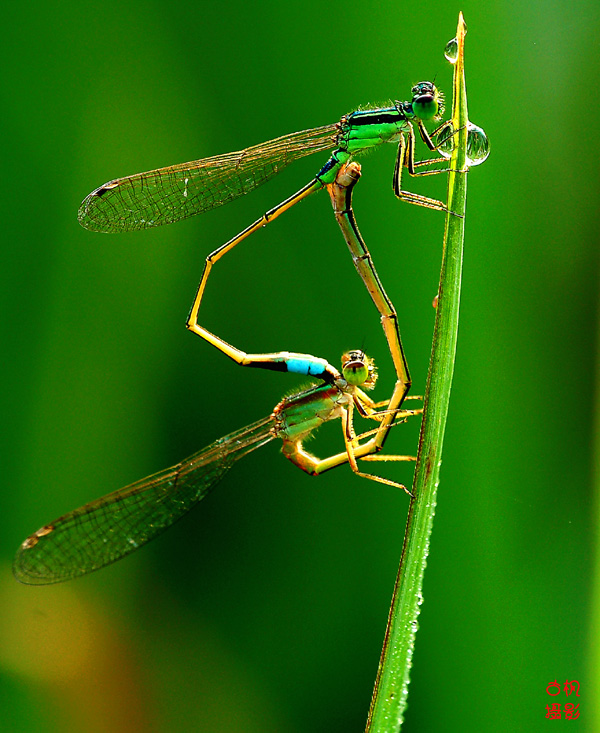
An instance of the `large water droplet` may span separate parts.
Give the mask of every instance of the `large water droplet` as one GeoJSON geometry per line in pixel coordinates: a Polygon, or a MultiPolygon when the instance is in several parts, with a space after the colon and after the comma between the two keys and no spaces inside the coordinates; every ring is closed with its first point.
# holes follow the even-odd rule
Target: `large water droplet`
{"type": "Polygon", "coordinates": [[[435,137],[435,142],[437,150],[442,156],[449,159],[450,158],[454,147],[453,136],[453,128],[452,124],[449,120],[441,127],[435,137]]]}
{"type": "Polygon", "coordinates": [[[452,38],[446,45],[444,50],[444,54],[446,58],[450,63],[455,64],[458,59],[458,42],[457,38],[452,38]]]}
{"type": "Polygon", "coordinates": [[[486,134],[483,129],[469,122],[468,127],[467,150],[467,165],[471,167],[483,163],[489,155],[490,151],[489,141],[486,134]]]}
{"type": "MultiPolygon", "coordinates": [[[[472,167],[483,163],[488,157],[490,150],[489,141],[483,129],[470,122],[468,123],[467,146],[467,158],[466,162],[468,167],[472,167]]],[[[441,127],[435,138],[435,142],[438,152],[445,158],[450,158],[454,148],[454,140],[453,127],[450,121],[449,121],[441,127]]]]}

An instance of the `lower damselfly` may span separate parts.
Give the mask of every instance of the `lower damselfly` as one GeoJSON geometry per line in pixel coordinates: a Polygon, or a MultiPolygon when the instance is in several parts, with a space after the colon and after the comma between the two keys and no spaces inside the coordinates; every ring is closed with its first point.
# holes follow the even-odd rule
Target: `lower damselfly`
{"type": "MultiPolygon", "coordinates": [[[[356,436],[353,426],[353,410],[378,421],[386,411],[377,410],[388,403],[375,403],[361,388],[372,388],[377,377],[373,362],[359,350],[344,355],[341,374],[329,365],[327,372],[330,381],[285,398],[275,407],[271,415],[220,439],[172,467],[94,501],[66,514],[42,527],[23,542],[18,551],[13,566],[15,577],[22,583],[40,585],[65,581],[99,569],[124,557],[156,537],[192,509],[228,471],[235,462],[252,451],[276,439],[282,440],[282,454],[312,476],[346,463],[354,467],[358,459],[399,460],[415,460],[409,456],[374,455],[376,430],[356,436]],[[321,424],[341,417],[345,446],[343,452],[321,459],[306,451],[302,444],[321,424]]],[[[395,423],[421,411],[394,411],[395,423]]],[[[394,486],[398,484],[379,477],[372,478],[394,486]]],[[[359,475],[372,477],[358,471],[359,475]]]]}

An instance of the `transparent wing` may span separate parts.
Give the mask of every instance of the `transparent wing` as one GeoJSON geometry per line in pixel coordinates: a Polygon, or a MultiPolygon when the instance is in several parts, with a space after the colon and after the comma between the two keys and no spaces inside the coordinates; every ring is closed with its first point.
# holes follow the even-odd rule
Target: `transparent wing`
{"type": "Polygon", "coordinates": [[[273,422],[271,416],[219,440],[174,466],[83,506],[46,525],[24,541],[17,553],[13,568],[16,579],[27,584],[47,584],[67,580],[96,570],[117,560],[134,551],[168,528],[201,500],[239,458],[273,439],[274,435],[270,431],[273,422]]]}
{"type": "Polygon", "coordinates": [[[130,231],[172,223],[227,203],[263,184],[292,162],[310,154],[330,149],[336,146],[337,128],[334,124],[287,135],[240,151],[158,169],[121,178],[108,182],[88,195],[81,204],[78,215],[80,224],[90,230],[102,232],[130,231]]]}

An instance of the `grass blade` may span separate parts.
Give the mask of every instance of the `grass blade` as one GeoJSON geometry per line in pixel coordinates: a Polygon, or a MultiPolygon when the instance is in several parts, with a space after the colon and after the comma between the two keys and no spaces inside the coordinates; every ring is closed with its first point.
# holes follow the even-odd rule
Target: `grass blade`
{"type": "Polygon", "coordinates": [[[415,499],[411,501],[399,570],[397,578],[366,730],[370,733],[395,733],[400,730],[408,694],[409,677],[422,592],[423,578],[435,510],[443,441],[453,374],[457,339],[462,268],[467,179],[467,103],[464,70],[464,39],[466,28],[461,12],[457,32],[457,57],[454,69],[452,123],[455,133],[448,185],[448,208],[458,216],[449,213],[446,218],[439,296],[425,399],[417,462],[413,484],[415,499]]]}

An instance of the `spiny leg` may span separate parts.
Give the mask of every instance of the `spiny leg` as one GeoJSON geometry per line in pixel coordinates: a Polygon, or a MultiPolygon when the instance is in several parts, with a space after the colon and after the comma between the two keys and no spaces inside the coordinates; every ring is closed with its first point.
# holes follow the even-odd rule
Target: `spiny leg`
{"type": "MultiPolygon", "coordinates": [[[[373,402],[371,406],[377,410],[382,407],[387,407],[389,400],[381,400],[383,401],[373,402]]],[[[418,400],[422,401],[424,396],[418,395],[408,395],[404,397],[404,401],[413,400],[418,400]]],[[[406,411],[412,413],[417,411],[411,410],[412,411],[406,411]]],[[[376,413],[375,416],[378,414],[382,413],[376,413]]],[[[422,412],[421,408],[420,412],[422,412]]]]}
{"type": "MultiPolygon", "coordinates": [[[[393,427],[401,423],[405,422],[408,417],[419,415],[423,414],[423,408],[412,410],[394,410],[394,422],[389,425],[393,427]]],[[[385,409],[383,410],[377,410],[366,416],[370,419],[378,421],[382,420],[392,411],[385,409]]],[[[360,441],[369,436],[378,432],[378,427],[364,432],[358,435],[357,438],[360,441]]],[[[387,406],[388,400],[380,404],[387,406]]]]}
{"type": "MultiPolygon", "coordinates": [[[[412,177],[436,175],[449,172],[448,158],[442,157],[416,162],[415,157],[415,135],[413,127],[410,123],[405,135],[401,133],[397,154],[393,180],[393,189],[396,196],[403,201],[435,210],[448,211],[446,205],[438,200],[408,191],[404,191],[401,187],[402,170],[405,166],[412,177]],[[437,164],[444,164],[444,168],[422,171],[415,170],[421,167],[429,167],[437,164]]],[[[449,125],[448,121],[444,122],[429,135],[422,120],[417,119],[416,123],[422,140],[431,151],[436,151],[451,137],[457,133],[452,132],[436,144],[431,139],[443,129],[449,125]]]]}
{"type": "MultiPolygon", "coordinates": [[[[461,130],[465,128],[463,126],[454,131],[451,120],[443,121],[430,135],[427,131],[422,120],[418,119],[416,121],[420,134],[422,140],[431,151],[439,151],[442,146],[457,134],[461,130]],[[431,139],[435,137],[444,129],[448,130],[446,135],[436,143],[431,139]]],[[[413,163],[414,167],[425,165],[430,165],[437,162],[444,162],[448,163],[449,156],[436,159],[428,160],[417,163],[413,163]]],[[[438,171],[433,171],[433,173],[449,171],[449,167],[438,171]]],[[[410,175],[424,175],[420,173],[410,175]]]]}
{"type": "Polygon", "coordinates": [[[441,201],[408,191],[402,190],[401,185],[403,167],[407,168],[410,175],[430,175],[447,172],[448,168],[424,172],[416,172],[416,166],[431,165],[442,161],[447,162],[444,158],[435,159],[418,163],[414,162],[415,136],[413,126],[409,125],[405,136],[403,132],[400,137],[393,178],[393,189],[396,197],[406,202],[441,211],[448,211],[446,205],[441,201]]]}
{"type": "MultiPolygon", "coordinates": [[[[358,439],[355,433],[353,423],[353,411],[354,403],[350,402],[346,410],[342,411],[342,420],[345,444],[348,457],[348,462],[355,474],[363,478],[369,479],[383,484],[404,490],[410,496],[414,498],[412,493],[404,485],[377,475],[364,472],[358,467],[357,458],[359,457],[366,461],[377,454],[371,452],[361,456],[357,456],[357,448],[364,446],[359,446],[358,439]]],[[[411,456],[381,456],[379,460],[411,461],[416,459],[411,456]]]]}
{"type": "MultiPolygon", "coordinates": [[[[416,456],[389,454],[383,454],[378,453],[369,453],[360,456],[360,460],[375,461],[398,461],[407,462],[416,460],[416,456]]],[[[394,410],[394,421],[391,423],[390,428],[407,422],[408,418],[423,414],[423,408],[416,409],[406,409],[394,410]]],[[[379,428],[375,428],[356,435],[352,423],[350,431],[348,433],[349,438],[353,440],[353,452],[355,452],[355,447],[361,444],[363,440],[378,433],[379,428]]],[[[388,410],[368,412],[364,416],[370,419],[380,420],[391,411],[388,410]]],[[[389,400],[385,400],[378,403],[371,402],[370,408],[383,406],[387,407],[389,400]]],[[[354,405],[363,415],[360,409],[360,400],[355,400],[354,405]]],[[[423,399],[417,396],[407,396],[404,400],[419,399],[423,399]]]]}
{"type": "MultiPolygon", "coordinates": [[[[447,158],[442,157],[416,162],[414,158],[415,152],[415,136],[412,124],[407,129],[407,137],[401,133],[397,154],[393,180],[393,189],[396,197],[406,202],[424,207],[449,212],[447,207],[442,201],[401,189],[402,170],[405,166],[412,177],[436,175],[442,173],[446,173],[450,171],[447,158]],[[444,164],[443,168],[421,171],[415,169],[422,167],[429,167],[438,164],[444,164]]],[[[436,144],[430,139],[448,125],[448,121],[444,122],[429,135],[422,121],[417,118],[416,122],[421,138],[430,150],[435,151],[439,150],[440,146],[456,133],[452,132],[436,144]]]]}
{"type": "MultiPolygon", "coordinates": [[[[304,449],[301,440],[283,437],[282,452],[285,457],[308,474],[316,476],[344,464],[349,463],[359,476],[365,477],[397,488],[401,488],[409,493],[405,486],[386,479],[361,472],[356,465],[356,459],[363,459],[372,454],[377,450],[375,439],[370,440],[364,444],[357,444],[362,437],[377,433],[379,428],[356,437],[357,445],[349,448],[347,444],[344,452],[321,459],[309,453],[304,449]]],[[[346,410],[343,410],[342,415],[345,438],[347,429],[346,418],[346,410]]],[[[389,460],[414,460],[410,456],[399,457],[389,457],[389,460]]],[[[405,418],[414,411],[401,411],[405,418]]]]}
{"type": "MultiPolygon", "coordinates": [[[[440,142],[436,143],[433,142],[432,138],[436,136],[439,132],[450,124],[449,121],[444,121],[430,134],[426,129],[422,120],[418,119],[416,121],[420,136],[425,145],[433,152],[437,151],[443,143],[447,141],[451,136],[455,134],[454,132],[450,133],[447,137],[443,138],[440,142]]],[[[442,161],[448,162],[448,158],[440,158],[436,161],[442,161]]],[[[431,161],[424,161],[424,163],[435,162],[436,160],[431,161]]]]}

